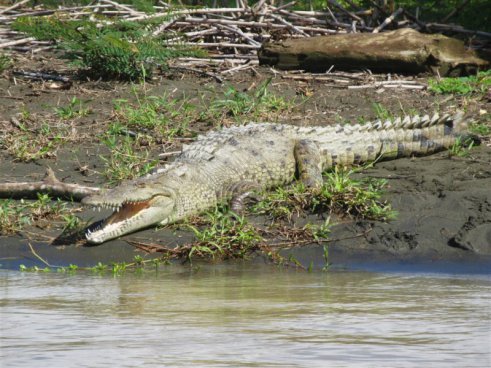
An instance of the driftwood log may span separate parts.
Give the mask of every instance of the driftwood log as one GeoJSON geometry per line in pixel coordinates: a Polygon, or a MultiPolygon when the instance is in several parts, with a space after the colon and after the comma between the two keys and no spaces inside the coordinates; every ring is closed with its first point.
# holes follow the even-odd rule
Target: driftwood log
{"type": "Polygon", "coordinates": [[[338,70],[360,70],[369,69],[375,72],[391,72],[415,74],[428,71],[441,76],[456,76],[474,74],[479,70],[490,68],[490,62],[481,58],[472,50],[466,49],[462,41],[437,34],[423,34],[411,29],[401,29],[394,31],[373,34],[369,33],[359,33],[312,37],[301,39],[289,39],[279,42],[265,43],[259,51],[259,58],[260,64],[271,65],[283,70],[300,69],[312,72],[325,72],[333,67],[338,70]]]}
{"type": "Polygon", "coordinates": [[[54,197],[58,197],[70,199],[78,201],[87,196],[99,192],[100,188],[96,187],[89,187],[76,184],[65,183],[60,181],[56,178],[52,169],[48,168],[45,176],[42,181],[32,182],[24,182],[0,183],[0,198],[22,199],[37,198],[38,193],[48,194],[54,197]]]}

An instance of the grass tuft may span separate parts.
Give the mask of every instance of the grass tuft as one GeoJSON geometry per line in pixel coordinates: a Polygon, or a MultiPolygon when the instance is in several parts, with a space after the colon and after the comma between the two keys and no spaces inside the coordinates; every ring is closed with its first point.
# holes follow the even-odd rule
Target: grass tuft
{"type": "Polygon", "coordinates": [[[162,96],[146,96],[142,97],[135,93],[137,103],[132,105],[129,101],[122,99],[115,101],[115,107],[114,111],[116,119],[116,124],[123,127],[147,132],[152,131],[157,135],[166,140],[170,140],[177,136],[192,136],[188,128],[190,124],[199,118],[199,114],[195,105],[185,98],[179,99],[175,99],[170,97],[165,94],[162,96]]]}
{"type": "Polygon", "coordinates": [[[258,86],[256,89],[246,92],[239,91],[231,86],[225,93],[223,99],[218,99],[213,101],[210,106],[211,112],[219,116],[224,115],[237,119],[245,117],[250,118],[252,114],[252,118],[267,117],[274,113],[281,112],[292,108],[292,102],[280,97],[275,94],[270,92],[268,88],[273,78],[269,78],[258,86]]]}
{"type": "Polygon", "coordinates": [[[387,202],[381,200],[384,188],[387,184],[387,180],[370,178],[362,179],[355,179],[351,176],[357,171],[335,167],[333,171],[324,173],[324,183],[319,191],[308,190],[302,183],[297,183],[285,188],[279,188],[269,193],[264,194],[264,198],[253,207],[253,213],[267,215],[275,219],[284,219],[291,221],[294,215],[300,215],[306,212],[333,212],[350,216],[376,220],[386,221],[395,217],[395,213],[387,202]]]}
{"type": "Polygon", "coordinates": [[[13,63],[11,59],[8,55],[0,54],[0,74],[2,73],[13,65],[13,63]]]}
{"type": "Polygon", "coordinates": [[[35,122],[35,117],[31,117],[28,112],[24,112],[22,118],[19,123],[19,131],[11,130],[7,130],[0,138],[0,148],[11,154],[16,161],[27,162],[34,161],[39,159],[56,158],[58,148],[64,143],[71,140],[75,140],[74,133],[66,124],[51,124],[46,121],[35,122]]]}
{"type": "Polygon", "coordinates": [[[224,259],[229,259],[244,258],[252,252],[258,249],[259,244],[263,240],[258,231],[254,226],[250,225],[244,217],[230,212],[224,212],[217,208],[215,210],[207,213],[204,218],[204,226],[198,227],[188,224],[188,226],[193,232],[197,240],[188,247],[186,256],[190,261],[195,255],[201,258],[224,259]]]}
{"type": "Polygon", "coordinates": [[[476,93],[479,94],[484,94],[491,86],[491,70],[480,72],[476,75],[467,77],[453,78],[430,79],[428,82],[429,84],[429,90],[438,94],[450,94],[467,95],[476,93]]]}
{"type": "Polygon", "coordinates": [[[83,106],[83,102],[79,99],[77,97],[73,97],[67,106],[57,107],[55,109],[56,114],[62,119],[67,120],[73,119],[77,117],[83,117],[88,115],[91,111],[87,108],[83,106]]]}
{"type": "Polygon", "coordinates": [[[103,160],[105,167],[104,174],[110,183],[117,183],[123,180],[136,178],[146,174],[156,167],[159,161],[151,156],[151,152],[147,149],[138,147],[139,138],[134,139],[128,136],[120,137],[116,135],[107,134],[101,141],[110,149],[110,156],[102,155],[99,157],[103,160]]]}
{"type": "Polygon", "coordinates": [[[22,231],[25,226],[42,224],[42,227],[48,227],[52,225],[54,221],[60,222],[64,224],[64,228],[73,228],[79,223],[77,218],[73,215],[73,210],[69,208],[66,204],[60,200],[54,201],[48,194],[38,194],[37,200],[33,201],[22,200],[16,201],[9,199],[0,199],[0,234],[4,235],[11,234],[22,231]]]}

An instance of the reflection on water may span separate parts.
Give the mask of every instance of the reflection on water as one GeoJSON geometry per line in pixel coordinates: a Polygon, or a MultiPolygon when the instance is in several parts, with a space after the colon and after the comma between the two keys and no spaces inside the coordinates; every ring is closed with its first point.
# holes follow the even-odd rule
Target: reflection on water
{"type": "Polygon", "coordinates": [[[490,279],[443,276],[336,272],[312,274],[287,270],[227,267],[215,267],[194,272],[171,266],[160,272],[117,277],[86,274],[36,274],[0,271],[1,365],[7,367],[137,367],[189,366],[308,367],[485,367],[491,365],[490,279]]]}

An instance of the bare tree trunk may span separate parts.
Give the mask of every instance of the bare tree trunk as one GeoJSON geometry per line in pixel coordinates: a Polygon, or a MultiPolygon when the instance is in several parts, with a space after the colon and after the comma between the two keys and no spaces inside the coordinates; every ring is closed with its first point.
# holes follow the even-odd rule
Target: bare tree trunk
{"type": "Polygon", "coordinates": [[[489,61],[479,58],[475,51],[466,49],[462,41],[437,34],[423,34],[411,29],[401,29],[394,31],[372,34],[365,33],[343,34],[296,39],[288,39],[280,42],[264,44],[258,53],[260,64],[273,65],[280,69],[300,69],[313,72],[325,72],[333,66],[337,70],[363,70],[368,69],[377,72],[417,73],[429,71],[444,76],[449,75],[453,76],[473,74],[479,69],[489,68],[489,61]]]}

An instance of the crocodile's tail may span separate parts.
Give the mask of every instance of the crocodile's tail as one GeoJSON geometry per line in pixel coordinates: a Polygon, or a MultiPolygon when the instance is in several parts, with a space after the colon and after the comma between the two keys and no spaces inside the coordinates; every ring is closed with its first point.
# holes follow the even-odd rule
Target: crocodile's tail
{"type": "Polygon", "coordinates": [[[325,160],[324,167],[330,167],[337,164],[348,165],[373,161],[394,159],[400,157],[406,157],[426,155],[450,148],[457,142],[469,145],[470,139],[477,144],[479,140],[468,131],[469,120],[461,110],[455,113],[442,115],[437,113],[432,116],[426,115],[422,117],[418,116],[390,119],[384,122],[380,121],[371,122],[361,125],[333,127],[337,136],[332,140],[333,134],[327,135],[330,139],[317,139],[321,144],[323,156],[325,160]]]}
{"type": "MultiPolygon", "coordinates": [[[[478,138],[469,132],[469,120],[465,115],[463,111],[459,110],[453,114],[446,114],[442,115],[436,114],[431,118],[427,115],[423,117],[416,116],[411,118],[406,117],[400,124],[400,129],[395,135],[396,140],[390,143],[397,143],[398,147],[396,157],[406,157],[414,155],[424,155],[450,148],[458,142],[463,145],[470,144],[471,141],[476,143],[480,142],[478,138]]],[[[385,150],[382,143],[381,155],[387,158],[394,158],[394,152],[390,153],[390,150],[385,150]]],[[[393,124],[397,127],[397,119],[393,124]]]]}
{"type": "Polygon", "coordinates": [[[471,124],[472,120],[466,117],[463,111],[459,110],[451,118],[453,126],[453,133],[456,138],[460,140],[461,144],[468,146],[469,144],[478,145],[482,142],[478,135],[474,134],[469,131],[469,125],[471,124]]]}

